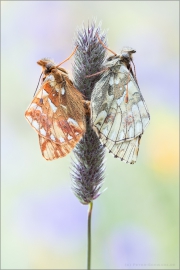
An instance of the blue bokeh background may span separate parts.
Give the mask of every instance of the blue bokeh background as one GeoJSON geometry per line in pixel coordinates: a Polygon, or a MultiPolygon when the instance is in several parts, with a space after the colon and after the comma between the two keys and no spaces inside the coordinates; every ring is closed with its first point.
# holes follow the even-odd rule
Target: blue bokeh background
{"type": "MultiPolygon", "coordinates": [[[[123,45],[128,45],[137,50],[134,59],[139,84],[151,115],[151,122],[142,138],[138,160],[135,165],[128,165],[106,153],[106,176],[103,188],[109,187],[94,203],[92,225],[92,269],[178,269],[178,213],[179,187],[178,178],[179,156],[179,118],[178,114],[179,104],[179,1],[1,1],[1,112],[2,138],[1,142],[2,160],[2,243],[2,269],[86,269],[86,231],[87,207],[80,204],[71,191],[70,173],[69,169],[72,153],[66,157],[49,163],[43,159],[40,152],[37,135],[24,118],[24,112],[32,99],[41,71],[36,61],[44,57],[51,57],[58,63],[65,59],[72,51],[74,47],[73,42],[77,28],[82,26],[83,21],[86,26],[96,17],[97,25],[102,20],[102,29],[107,30],[108,44],[113,51],[119,52],[123,45]]],[[[71,73],[73,58],[63,65],[71,73]]]]}

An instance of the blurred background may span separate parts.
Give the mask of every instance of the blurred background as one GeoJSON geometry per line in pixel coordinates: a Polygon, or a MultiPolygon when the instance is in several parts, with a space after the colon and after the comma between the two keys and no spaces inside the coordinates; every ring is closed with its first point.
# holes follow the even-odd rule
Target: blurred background
{"type": "MultiPolygon", "coordinates": [[[[108,45],[114,51],[118,53],[124,44],[133,47],[137,52],[134,57],[138,81],[151,115],[151,122],[142,138],[138,160],[135,165],[128,165],[106,153],[106,176],[103,189],[108,188],[94,203],[92,222],[92,269],[179,269],[178,262],[178,207],[179,193],[178,189],[179,145],[179,116],[179,1],[1,1],[1,51],[2,63],[1,74],[2,148],[2,232],[2,269],[86,269],[86,246],[87,206],[82,206],[71,191],[70,172],[69,168],[73,154],[52,162],[48,162],[42,158],[36,133],[25,120],[24,113],[32,99],[41,71],[36,61],[44,57],[51,57],[57,64],[68,57],[74,48],[73,42],[77,28],[96,18],[98,24],[102,20],[102,30],[107,30],[108,45]]],[[[71,73],[73,58],[62,66],[71,73]]]]}

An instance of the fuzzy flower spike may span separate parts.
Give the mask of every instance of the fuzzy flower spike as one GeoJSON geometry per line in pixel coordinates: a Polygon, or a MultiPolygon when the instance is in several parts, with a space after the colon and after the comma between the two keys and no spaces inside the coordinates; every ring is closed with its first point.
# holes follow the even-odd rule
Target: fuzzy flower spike
{"type": "MultiPolygon", "coordinates": [[[[90,114],[86,114],[86,132],[81,140],[74,150],[75,158],[72,163],[72,170],[71,174],[72,182],[72,189],[75,194],[82,204],[88,204],[98,197],[100,194],[100,189],[103,183],[104,175],[104,160],[105,152],[104,148],[101,144],[96,134],[91,127],[90,114]]],[[[97,34],[105,45],[106,43],[105,34],[101,32],[100,26],[96,27],[94,22],[86,29],[84,27],[77,32],[77,36],[75,42],[75,46],[78,46],[78,49],[75,55],[73,68],[74,82],[75,87],[82,93],[87,101],[91,101],[91,94],[95,84],[99,79],[100,75],[89,77],[86,76],[97,73],[102,70],[102,65],[104,61],[106,52],[105,48],[98,42],[97,34]]]]}

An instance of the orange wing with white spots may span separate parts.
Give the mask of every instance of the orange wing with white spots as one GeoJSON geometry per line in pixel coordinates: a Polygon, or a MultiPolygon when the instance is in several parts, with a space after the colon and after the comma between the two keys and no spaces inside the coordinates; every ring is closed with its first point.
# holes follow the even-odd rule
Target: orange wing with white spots
{"type": "Polygon", "coordinates": [[[43,59],[38,62],[43,68],[43,81],[39,90],[25,113],[26,118],[30,124],[36,131],[39,135],[39,142],[43,157],[47,160],[51,160],[66,156],[75,146],[79,142],[85,131],[85,123],[83,99],[82,94],[76,89],[63,68],[56,67],[54,63],[47,59],[43,59]]]}

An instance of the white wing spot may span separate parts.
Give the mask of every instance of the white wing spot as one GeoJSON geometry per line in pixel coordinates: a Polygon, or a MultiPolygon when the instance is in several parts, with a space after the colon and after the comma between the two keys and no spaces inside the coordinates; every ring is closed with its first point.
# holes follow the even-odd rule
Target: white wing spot
{"type": "Polygon", "coordinates": [[[120,81],[118,77],[115,79],[115,84],[119,84],[119,80],[120,81]]]}
{"type": "Polygon", "coordinates": [[[65,90],[63,86],[61,89],[61,94],[64,95],[65,94],[65,90]]]}
{"type": "Polygon", "coordinates": [[[52,75],[48,75],[45,79],[44,81],[54,81],[54,76],[52,75]]]}
{"type": "Polygon", "coordinates": [[[56,83],[54,80],[52,81],[50,81],[50,85],[53,87],[55,87],[56,83]]]}
{"type": "Polygon", "coordinates": [[[122,102],[126,94],[126,91],[125,91],[122,97],[118,99],[117,100],[117,105],[118,103],[119,107],[122,102]]]}
{"type": "Polygon", "coordinates": [[[120,71],[119,69],[120,73],[127,73],[128,72],[129,73],[128,69],[123,65],[120,66],[120,71]]]}
{"type": "Polygon", "coordinates": [[[51,101],[48,97],[48,101],[52,110],[54,111],[52,112],[56,112],[57,108],[51,101]]]}
{"type": "Polygon", "coordinates": [[[137,121],[135,127],[136,134],[142,134],[142,123],[139,121],[137,121]]]}
{"type": "Polygon", "coordinates": [[[73,137],[68,134],[68,140],[71,140],[73,137]]]}
{"type": "Polygon", "coordinates": [[[125,138],[125,134],[123,130],[122,132],[121,130],[119,139],[122,140],[125,138]]]}
{"type": "Polygon", "coordinates": [[[129,130],[129,136],[130,138],[134,137],[134,130],[132,126],[131,126],[129,130]]]}
{"type": "Polygon", "coordinates": [[[40,131],[41,134],[45,136],[46,134],[46,132],[44,128],[41,128],[40,131]]]}
{"type": "Polygon", "coordinates": [[[60,137],[59,140],[62,144],[64,141],[65,141],[63,137],[60,137]]]}
{"type": "Polygon", "coordinates": [[[37,98],[42,98],[47,96],[48,94],[44,89],[38,93],[37,98]]]}
{"type": "Polygon", "coordinates": [[[43,88],[42,93],[42,97],[46,97],[48,94],[43,88]]]}
{"type": "Polygon", "coordinates": [[[39,130],[39,124],[35,119],[32,123],[33,126],[38,130],[39,130]]]}
{"type": "Polygon", "coordinates": [[[40,110],[38,111],[42,112],[42,108],[39,106],[37,106],[36,110],[40,110]]]}
{"type": "Polygon", "coordinates": [[[32,103],[30,106],[30,108],[35,108],[36,109],[37,108],[37,104],[36,103],[32,103]]]}
{"type": "Polygon", "coordinates": [[[74,124],[74,125],[78,126],[78,124],[74,119],[70,118],[68,118],[67,122],[70,123],[74,124]]]}
{"type": "Polygon", "coordinates": [[[113,85],[114,83],[114,78],[115,77],[111,76],[109,82],[110,85],[113,85]]]}
{"type": "Polygon", "coordinates": [[[55,141],[55,138],[53,134],[51,134],[50,138],[54,141],[55,141]]]}
{"type": "Polygon", "coordinates": [[[98,125],[100,125],[101,127],[102,123],[107,116],[107,112],[103,110],[103,111],[100,112],[97,117],[93,124],[96,125],[100,126],[98,125]]]}
{"type": "Polygon", "coordinates": [[[109,127],[107,126],[103,129],[101,129],[101,130],[103,134],[103,135],[107,136],[109,131],[109,127]]]}
{"type": "Polygon", "coordinates": [[[28,122],[32,122],[32,117],[30,116],[26,116],[26,118],[30,121],[28,122]]]}

